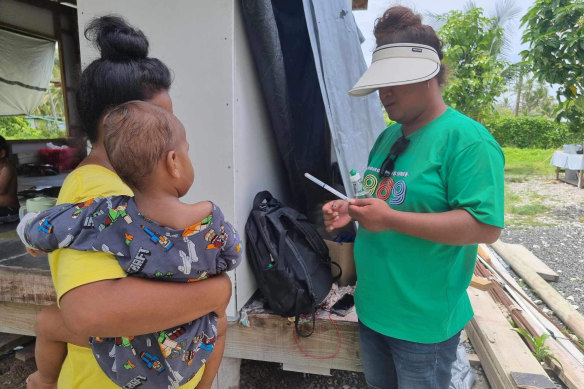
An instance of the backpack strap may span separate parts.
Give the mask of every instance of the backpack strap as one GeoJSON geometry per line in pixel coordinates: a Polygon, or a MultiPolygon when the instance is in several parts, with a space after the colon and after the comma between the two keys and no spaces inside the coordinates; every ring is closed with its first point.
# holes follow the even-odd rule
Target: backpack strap
{"type": "Polygon", "coordinates": [[[330,261],[330,257],[328,254],[328,248],[324,242],[322,238],[314,229],[310,228],[306,228],[305,224],[298,221],[298,216],[302,215],[298,213],[289,208],[285,208],[281,210],[283,215],[285,215],[290,222],[300,231],[301,231],[312,248],[316,252],[322,257],[329,261],[330,261]]]}

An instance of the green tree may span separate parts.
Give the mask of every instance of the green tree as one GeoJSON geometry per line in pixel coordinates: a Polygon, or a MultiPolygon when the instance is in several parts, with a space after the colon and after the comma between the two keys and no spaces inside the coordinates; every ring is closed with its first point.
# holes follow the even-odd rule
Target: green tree
{"type": "Polygon", "coordinates": [[[584,0],[535,0],[535,3],[522,18],[522,24],[525,28],[523,38],[523,43],[529,43],[529,49],[522,52],[523,59],[532,65],[532,70],[539,81],[558,85],[557,97],[558,103],[557,120],[567,119],[572,129],[576,131],[584,126],[584,0]]]}
{"type": "MultiPolygon", "coordinates": [[[[519,15],[521,11],[514,0],[500,0],[494,3],[494,9],[486,15],[490,20],[490,29],[503,28],[503,34],[494,36],[491,46],[490,53],[494,56],[499,58],[510,50],[511,46],[510,37],[512,32],[510,28],[508,28],[516,19],[519,15]]],[[[465,4],[464,11],[469,11],[476,8],[479,8],[474,1],[469,0],[465,4]]]]}
{"type": "Polygon", "coordinates": [[[554,111],[557,106],[555,99],[551,96],[549,94],[548,88],[531,75],[529,74],[523,77],[521,88],[522,88],[522,97],[518,105],[518,113],[527,116],[541,116],[554,117],[554,111]]]}
{"type": "Polygon", "coordinates": [[[27,120],[22,116],[9,116],[5,117],[0,117],[0,135],[7,139],[28,139],[41,138],[42,134],[40,130],[33,128],[29,126],[27,120]]]}
{"type": "Polygon", "coordinates": [[[473,8],[465,12],[453,11],[437,17],[445,22],[438,34],[444,43],[444,62],[449,68],[449,79],[443,90],[445,101],[454,108],[479,121],[485,116],[493,112],[495,100],[506,90],[504,72],[508,65],[507,61],[498,58],[502,44],[504,31],[503,27],[496,27],[496,20],[484,16],[482,8],[473,8]]]}

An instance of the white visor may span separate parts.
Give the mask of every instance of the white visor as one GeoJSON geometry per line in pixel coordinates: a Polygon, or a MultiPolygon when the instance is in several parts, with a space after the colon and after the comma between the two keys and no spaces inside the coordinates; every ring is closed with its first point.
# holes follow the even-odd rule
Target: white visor
{"type": "Polygon", "coordinates": [[[399,43],[380,46],[373,53],[371,66],[366,71],[355,85],[348,93],[352,96],[363,96],[373,92],[381,87],[410,84],[425,81],[434,77],[439,73],[441,64],[437,51],[433,48],[426,45],[410,43],[399,43]]]}

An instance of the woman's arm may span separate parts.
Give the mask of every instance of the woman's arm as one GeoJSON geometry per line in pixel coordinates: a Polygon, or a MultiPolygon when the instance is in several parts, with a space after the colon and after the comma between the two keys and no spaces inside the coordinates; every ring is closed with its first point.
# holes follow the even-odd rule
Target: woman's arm
{"type": "Polygon", "coordinates": [[[402,212],[391,209],[385,201],[375,198],[371,199],[350,199],[349,214],[361,224],[366,230],[375,231],[392,230],[404,234],[438,243],[452,245],[468,245],[482,243],[491,243],[497,240],[501,232],[501,228],[480,222],[465,210],[459,209],[438,213],[422,213],[402,212]]]}
{"type": "Polygon", "coordinates": [[[177,283],[148,280],[135,277],[99,281],[79,286],[65,293],[60,300],[60,308],[67,327],[79,336],[92,336],[111,337],[146,334],[192,321],[210,312],[225,310],[231,296],[231,281],[225,273],[202,281],[191,283],[177,283]]]}

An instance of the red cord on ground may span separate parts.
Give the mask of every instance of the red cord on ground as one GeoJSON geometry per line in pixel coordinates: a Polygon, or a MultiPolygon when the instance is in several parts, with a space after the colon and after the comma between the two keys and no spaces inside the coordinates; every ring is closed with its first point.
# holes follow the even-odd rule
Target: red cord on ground
{"type": "Polygon", "coordinates": [[[304,355],[313,359],[330,359],[335,357],[340,352],[341,344],[341,336],[340,331],[336,323],[332,318],[330,311],[329,313],[329,318],[330,320],[333,324],[336,330],[338,338],[338,347],[336,351],[332,354],[327,356],[314,356],[307,353],[303,350],[299,343],[299,341],[297,333],[295,327],[293,330],[295,341],[298,348],[302,353],[304,355]]]}

